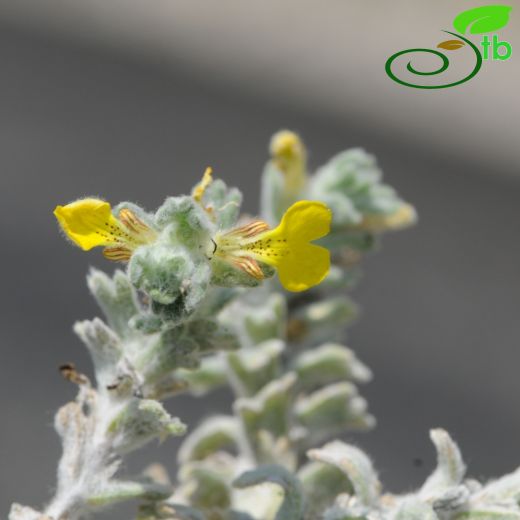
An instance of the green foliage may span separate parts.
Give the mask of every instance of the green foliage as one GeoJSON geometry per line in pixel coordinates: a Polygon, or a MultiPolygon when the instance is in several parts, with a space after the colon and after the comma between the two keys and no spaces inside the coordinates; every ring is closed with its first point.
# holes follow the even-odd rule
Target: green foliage
{"type": "Polygon", "coordinates": [[[266,483],[272,483],[280,486],[283,491],[283,500],[276,514],[274,520],[301,520],[305,507],[303,491],[300,482],[293,476],[291,472],[280,466],[274,465],[266,465],[244,473],[234,481],[234,486],[240,488],[244,488],[266,483]]]}
{"type": "MultiPolygon", "coordinates": [[[[299,137],[285,130],[275,135],[271,144],[272,156],[266,167],[262,183],[262,215],[273,225],[294,199],[324,200],[333,210],[333,230],[321,243],[331,249],[331,272],[322,285],[300,294],[286,293],[276,279],[264,280],[213,256],[215,232],[230,230],[238,222],[241,192],[207,175],[190,196],[169,197],[153,216],[132,203],[124,203],[115,209],[127,208],[157,233],[157,240],[135,248],[126,272],[118,270],[112,278],[93,269],[87,279],[89,287],[106,318],[76,323],[74,330],[92,355],[96,386],[71,366],[64,367],[64,375],[79,386],[77,399],[58,410],[54,426],[62,439],[63,453],[58,469],[56,494],[43,513],[14,503],[9,520],[79,520],[104,507],[133,498],[142,500],[138,520],[401,520],[520,519],[520,471],[484,485],[464,479],[465,466],[457,446],[443,429],[431,431],[438,458],[437,468],[418,491],[404,495],[384,495],[372,463],[361,449],[330,438],[343,432],[370,428],[375,423],[356,385],[370,381],[371,372],[344,343],[346,326],[357,317],[357,307],[344,293],[359,280],[359,262],[383,232],[402,228],[415,222],[415,211],[384,183],[375,159],[359,148],[340,153],[313,174],[306,170],[306,152],[299,137]],[[178,453],[179,470],[172,490],[168,477],[120,478],[118,472],[123,456],[153,440],[186,433],[186,426],[159,401],[186,391],[199,397],[227,384],[235,396],[231,415],[214,415],[190,430],[178,453]]],[[[260,265],[265,279],[275,274],[271,267],[260,265]]]]}
{"type": "Polygon", "coordinates": [[[341,153],[334,157],[325,165],[318,169],[312,181],[312,191],[333,210],[333,224],[337,229],[358,224],[362,221],[364,215],[376,213],[390,214],[396,211],[402,203],[393,189],[381,183],[382,173],[378,167],[374,156],[367,154],[363,149],[352,149],[341,153]]]}

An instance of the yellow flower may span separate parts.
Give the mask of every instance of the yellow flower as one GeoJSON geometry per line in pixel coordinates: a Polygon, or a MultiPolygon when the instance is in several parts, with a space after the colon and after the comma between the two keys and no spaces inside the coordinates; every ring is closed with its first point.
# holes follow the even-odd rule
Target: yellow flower
{"type": "Polygon", "coordinates": [[[85,251],[97,246],[105,246],[103,253],[106,258],[116,261],[127,261],[131,256],[134,250],[141,245],[153,242],[156,238],[156,233],[139,219],[128,207],[121,210],[117,219],[113,214],[109,203],[100,199],[88,198],[76,201],[65,206],[57,206],[54,213],[62,229],[71,240],[85,251]]]}
{"type": "Polygon", "coordinates": [[[258,220],[224,234],[220,234],[215,237],[215,248],[214,255],[243,270],[255,278],[261,279],[265,276],[257,262],[261,262],[276,268],[282,285],[289,291],[302,291],[320,283],[328,274],[330,266],[330,255],[328,250],[310,242],[326,235],[330,231],[331,211],[324,203],[313,201],[299,201],[292,205],[283,216],[279,225],[271,231],[266,223],[258,220]]]}

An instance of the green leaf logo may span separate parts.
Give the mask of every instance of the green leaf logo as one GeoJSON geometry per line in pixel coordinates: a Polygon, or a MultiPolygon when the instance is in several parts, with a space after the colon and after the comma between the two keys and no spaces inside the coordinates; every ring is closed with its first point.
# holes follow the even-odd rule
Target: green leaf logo
{"type": "Polygon", "coordinates": [[[495,31],[502,28],[507,25],[512,7],[503,5],[490,5],[475,8],[465,11],[456,16],[453,22],[455,29],[464,35],[469,29],[469,33],[474,34],[481,34],[495,31]]]}

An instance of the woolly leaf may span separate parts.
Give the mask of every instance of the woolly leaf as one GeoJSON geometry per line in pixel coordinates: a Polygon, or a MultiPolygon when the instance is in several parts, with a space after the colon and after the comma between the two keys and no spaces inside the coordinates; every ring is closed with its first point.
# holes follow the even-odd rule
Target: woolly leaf
{"type": "Polygon", "coordinates": [[[179,449],[178,456],[179,463],[183,464],[189,461],[196,460],[201,460],[218,451],[230,448],[236,450],[240,443],[240,426],[236,417],[224,416],[217,416],[207,419],[191,432],[179,449]]]}
{"type": "Polygon", "coordinates": [[[440,520],[431,506],[415,497],[410,497],[403,500],[401,504],[397,508],[395,515],[394,520],[440,520]]]}
{"type": "Polygon", "coordinates": [[[345,380],[349,380],[359,382],[369,382],[372,376],[371,371],[362,363],[357,359],[353,351],[342,345],[334,343],[327,343],[316,348],[305,352],[296,358],[294,365],[295,370],[298,375],[298,385],[304,388],[311,388],[321,385],[345,380]]]}
{"type": "Polygon", "coordinates": [[[365,400],[357,395],[357,391],[354,385],[344,382],[329,385],[307,396],[300,397],[294,407],[294,413],[300,424],[308,430],[305,440],[306,444],[315,442],[345,429],[365,429],[373,426],[374,420],[366,411],[367,405],[365,400]]]}
{"type": "Polygon", "coordinates": [[[476,507],[470,511],[466,511],[458,513],[452,516],[452,520],[520,520],[520,511],[512,511],[510,508],[497,506],[491,507],[481,506],[483,507],[476,507]]]}
{"type": "Polygon", "coordinates": [[[289,426],[289,406],[291,402],[291,391],[296,381],[296,377],[294,373],[287,373],[282,378],[272,381],[261,390],[256,396],[249,398],[240,398],[235,401],[234,407],[235,411],[240,417],[244,425],[245,430],[253,445],[258,448],[259,439],[258,434],[261,430],[265,430],[273,435],[275,438],[288,435],[289,426]]]}
{"type": "Polygon", "coordinates": [[[140,312],[140,310],[135,290],[124,272],[117,270],[111,278],[104,273],[96,269],[92,268],[87,277],[87,283],[90,290],[105,315],[106,315],[109,326],[122,338],[133,336],[133,331],[128,322],[132,317],[140,312]]]}
{"type": "Polygon", "coordinates": [[[517,470],[500,478],[490,482],[475,494],[475,499],[480,502],[501,503],[507,501],[509,501],[520,504],[520,467],[517,470]]]}
{"type": "Polygon", "coordinates": [[[291,341],[298,341],[308,344],[314,344],[334,340],[338,340],[342,333],[340,332],[346,324],[354,320],[357,314],[357,307],[347,296],[338,296],[304,306],[292,314],[288,324],[288,336],[291,341]],[[338,327],[341,323],[341,329],[338,327]]]}
{"type": "Polygon", "coordinates": [[[222,471],[221,467],[214,467],[210,465],[198,463],[191,463],[183,466],[180,477],[183,495],[187,497],[191,505],[198,509],[205,510],[216,508],[225,510],[231,506],[231,490],[228,483],[231,476],[222,471]]]}
{"type": "Polygon", "coordinates": [[[92,507],[102,507],[114,504],[123,501],[131,499],[140,499],[156,501],[165,499],[169,497],[172,491],[170,487],[151,482],[126,481],[112,480],[97,489],[90,495],[86,499],[87,504],[92,507]]]}
{"type": "Polygon", "coordinates": [[[194,369],[180,369],[176,371],[177,376],[188,383],[190,393],[198,396],[203,395],[212,390],[225,384],[228,380],[227,365],[224,357],[220,355],[213,355],[202,359],[198,368],[194,369]]]}
{"type": "Polygon", "coordinates": [[[173,435],[177,436],[185,434],[186,429],[185,425],[181,423],[179,419],[170,416],[159,402],[153,400],[141,399],[133,399],[127,403],[117,415],[113,418],[108,427],[107,432],[113,439],[112,441],[115,449],[120,453],[126,453],[134,450],[155,438],[163,439],[173,435]]]}
{"type": "Polygon", "coordinates": [[[255,348],[246,349],[228,354],[228,365],[232,375],[231,381],[237,392],[240,395],[252,396],[271,381],[279,377],[281,369],[280,356],[285,346],[281,340],[270,340],[253,347],[255,348]]]}
{"type": "Polygon", "coordinates": [[[437,451],[437,468],[427,480],[421,489],[420,493],[422,497],[428,497],[437,494],[441,491],[450,487],[459,485],[465,473],[465,468],[460,451],[447,432],[441,429],[435,429],[430,431],[430,437],[437,451]]]}
{"type": "Polygon", "coordinates": [[[98,318],[93,319],[95,320],[89,321],[77,322],[74,326],[74,331],[87,347],[93,360],[97,382],[102,389],[115,382],[118,377],[118,365],[122,357],[122,345],[115,333],[98,318]]]}
{"type": "Polygon", "coordinates": [[[334,501],[339,494],[346,493],[353,494],[353,489],[352,484],[346,474],[338,468],[332,465],[319,462],[311,462],[302,467],[298,473],[298,477],[302,484],[307,501],[306,518],[318,518],[323,511],[333,505],[334,501]]]}
{"type": "Polygon", "coordinates": [[[316,461],[332,465],[341,470],[348,478],[354,490],[355,495],[361,504],[372,507],[378,505],[381,485],[380,484],[371,462],[367,455],[357,448],[339,441],[334,441],[327,444],[320,449],[316,449],[310,450],[307,454],[310,459],[316,461]]]}
{"type": "Polygon", "coordinates": [[[238,488],[246,488],[265,483],[272,483],[281,487],[284,493],[283,501],[275,517],[275,520],[301,520],[304,510],[304,497],[302,488],[300,482],[287,470],[281,466],[273,465],[261,466],[254,470],[244,473],[234,481],[233,485],[238,488]]]}

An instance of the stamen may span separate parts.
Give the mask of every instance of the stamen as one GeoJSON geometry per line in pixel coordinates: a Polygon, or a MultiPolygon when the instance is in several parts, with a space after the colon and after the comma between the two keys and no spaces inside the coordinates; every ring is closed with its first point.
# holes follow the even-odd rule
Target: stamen
{"type": "Polygon", "coordinates": [[[149,231],[150,228],[129,209],[124,207],[119,213],[119,219],[122,224],[128,229],[132,232],[138,234],[149,231]]]}
{"type": "Polygon", "coordinates": [[[242,238],[249,238],[253,236],[257,235],[269,229],[269,225],[265,222],[260,220],[255,220],[246,225],[235,229],[226,234],[226,236],[233,237],[238,236],[242,238]]]}
{"type": "Polygon", "coordinates": [[[253,258],[249,257],[237,257],[233,259],[233,264],[238,268],[242,270],[251,276],[259,280],[265,278],[264,274],[257,262],[253,258]]]}
{"type": "Polygon", "coordinates": [[[124,246],[119,247],[107,247],[103,249],[103,254],[108,260],[115,261],[128,261],[132,255],[132,251],[128,248],[124,246]]]}

